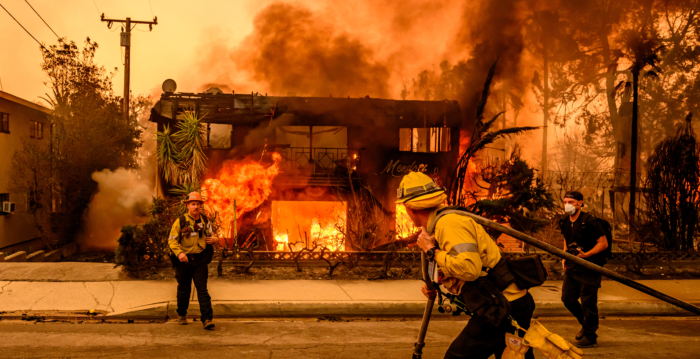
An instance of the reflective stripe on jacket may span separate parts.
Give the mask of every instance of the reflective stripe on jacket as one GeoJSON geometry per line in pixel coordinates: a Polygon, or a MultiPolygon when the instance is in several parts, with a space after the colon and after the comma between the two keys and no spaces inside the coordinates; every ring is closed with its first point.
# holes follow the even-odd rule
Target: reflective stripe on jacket
{"type": "MultiPolygon", "coordinates": [[[[488,275],[482,269],[483,267],[492,268],[500,261],[501,257],[500,251],[496,243],[486,232],[483,227],[470,218],[462,215],[452,213],[443,215],[434,226],[434,235],[441,250],[437,253],[435,260],[443,275],[441,283],[450,293],[459,294],[465,281],[474,281],[479,277],[488,275]]],[[[525,295],[528,291],[519,289],[514,282],[503,291],[505,297],[511,302],[525,295]]],[[[429,216],[428,223],[432,223],[435,219],[438,210],[443,207],[437,207],[429,216]]]]}
{"type": "MultiPolygon", "coordinates": [[[[183,235],[182,241],[180,243],[180,218],[178,218],[172,226],[168,240],[171,249],[175,256],[179,256],[180,253],[191,254],[201,253],[206,247],[206,234],[199,238],[199,232],[195,231],[188,234],[183,235]]],[[[194,226],[195,221],[189,214],[185,214],[184,217],[190,226],[194,226]]],[[[208,233],[211,233],[211,223],[206,221],[205,226],[208,233]]],[[[203,220],[201,216],[199,218],[203,220]]]]}

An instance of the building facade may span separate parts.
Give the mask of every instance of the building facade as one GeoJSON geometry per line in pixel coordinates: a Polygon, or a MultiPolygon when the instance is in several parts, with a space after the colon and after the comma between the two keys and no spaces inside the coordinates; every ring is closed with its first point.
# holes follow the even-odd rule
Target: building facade
{"type": "Polygon", "coordinates": [[[17,193],[12,191],[12,163],[15,152],[23,149],[26,142],[33,141],[48,146],[50,141],[50,128],[48,116],[52,113],[49,109],[5,92],[0,91],[0,203],[14,203],[14,210],[10,213],[4,211],[0,213],[0,252],[10,253],[19,250],[30,251],[39,250],[43,247],[33,216],[28,210],[28,193],[17,193]]]}
{"type": "MultiPolygon", "coordinates": [[[[191,110],[200,114],[207,126],[206,144],[208,160],[208,172],[204,178],[216,178],[227,160],[242,161],[248,157],[271,164],[270,153],[277,153],[282,157],[278,164],[280,172],[274,179],[270,194],[262,205],[236,221],[237,230],[255,226],[262,228],[265,239],[263,250],[284,250],[289,248],[280,242],[303,243],[295,248],[310,247],[319,238],[344,232],[345,237],[355,238],[355,243],[349,240],[341,247],[327,243],[328,248],[338,250],[368,250],[386,244],[388,237],[365,239],[383,231],[372,226],[383,227],[385,233],[402,232],[407,218],[400,219],[400,209],[394,203],[400,179],[411,170],[425,172],[448,187],[451,173],[458,160],[460,128],[464,125],[457,101],[407,101],[364,98],[288,97],[264,96],[257,94],[225,94],[215,90],[204,93],[164,93],[152,110],[150,120],[157,123],[160,132],[168,125],[173,132],[184,111],[191,110]]],[[[169,184],[163,184],[163,189],[167,192],[169,184]]]]}

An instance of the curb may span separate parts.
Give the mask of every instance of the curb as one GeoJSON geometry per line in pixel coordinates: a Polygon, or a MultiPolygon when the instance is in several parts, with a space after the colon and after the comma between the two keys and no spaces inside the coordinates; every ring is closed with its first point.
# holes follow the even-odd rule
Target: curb
{"type": "MultiPolygon", "coordinates": [[[[422,317],[426,301],[390,301],[378,302],[374,301],[330,302],[259,301],[214,301],[211,306],[217,318],[283,318],[306,317],[341,316],[359,316],[374,317],[393,316],[422,317]]],[[[599,306],[599,316],[695,316],[691,313],[669,304],[659,302],[610,302],[600,301],[599,306]]],[[[176,301],[156,307],[106,315],[105,317],[115,316],[141,318],[163,317],[176,318],[176,301]]],[[[570,316],[569,312],[561,302],[537,302],[534,317],[547,317],[570,316]]],[[[198,302],[191,302],[188,311],[188,316],[199,317],[200,313],[198,302]]],[[[436,316],[448,317],[453,315],[439,313],[435,304],[432,314],[436,316]]]]}
{"type": "MultiPolygon", "coordinates": [[[[356,317],[422,317],[426,302],[422,301],[336,301],[320,302],[276,301],[213,301],[212,308],[216,318],[293,318],[335,316],[356,317]]],[[[68,313],[64,311],[20,311],[0,313],[0,319],[20,319],[25,317],[59,318],[109,319],[162,320],[177,318],[176,302],[172,301],[132,309],[116,313],[101,312],[95,315],[86,315],[87,311],[72,311],[68,313]]],[[[689,317],[695,315],[684,310],[663,302],[611,302],[602,301],[598,303],[600,317],[611,316],[619,317],[623,316],[670,316],[689,317]]],[[[565,317],[571,315],[561,302],[537,302],[534,317],[565,317]]],[[[187,316],[198,318],[200,314],[198,302],[190,302],[187,316]]],[[[432,315],[440,317],[450,317],[453,315],[439,313],[435,304],[432,315]]],[[[694,305],[700,305],[697,301],[694,305]]]]}

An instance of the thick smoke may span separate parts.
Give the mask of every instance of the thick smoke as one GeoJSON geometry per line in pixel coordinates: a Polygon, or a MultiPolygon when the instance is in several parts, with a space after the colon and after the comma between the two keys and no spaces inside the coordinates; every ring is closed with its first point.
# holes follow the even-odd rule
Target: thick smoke
{"type": "Polygon", "coordinates": [[[148,210],[153,194],[152,188],[148,185],[149,181],[141,177],[137,171],[120,168],[113,172],[107,169],[92,174],[92,179],[98,183],[98,192],[94,195],[84,219],[85,223],[83,233],[79,236],[78,241],[82,250],[112,250],[116,248],[122,226],[145,222],[148,215],[148,210]]]}
{"type": "MultiPolygon", "coordinates": [[[[299,96],[370,97],[426,100],[458,100],[466,120],[471,123],[488,69],[497,59],[499,63],[488,113],[501,112],[505,100],[498,98],[498,91],[513,94],[522,104],[518,119],[513,117],[515,109],[511,106],[507,126],[539,125],[539,117],[532,114],[539,106],[527,87],[531,82],[534,71],[532,54],[526,51],[526,28],[534,12],[548,7],[547,0],[461,1],[435,1],[405,0],[340,2],[318,0],[302,3],[279,1],[264,6],[255,16],[252,32],[237,47],[227,48],[225,34],[213,33],[204,48],[200,69],[200,90],[215,86],[225,91],[248,92],[252,90],[279,96],[295,95],[299,96]]],[[[538,132],[527,136],[539,136],[538,132]]]]}
{"type": "Polygon", "coordinates": [[[347,33],[337,31],[333,25],[305,8],[296,5],[275,3],[265,9],[255,17],[253,34],[246,38],[237,50],[232,54],[232,58],[239,68],[252,71],[256,81],[268,84],[271,93],[285,95],[290,94],[302,96],[360,96],[385,97],[389,95],[388,83],[390,72],[389,67],[374,60],[374,52],[358,39],[347,33]]]}

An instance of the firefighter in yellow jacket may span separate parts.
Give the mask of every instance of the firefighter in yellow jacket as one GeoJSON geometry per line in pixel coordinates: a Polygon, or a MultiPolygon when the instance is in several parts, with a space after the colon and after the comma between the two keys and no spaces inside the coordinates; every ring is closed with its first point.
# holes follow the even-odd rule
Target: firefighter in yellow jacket
{"type": "Polygon", "coordinates": [[[213,244],[219,240],[213,237],[211,223],[201,211],[204,200],[198,192],[191,192],[185,202],[187,213],[176,220],[172,227],[169,238],[169,245],[172,251],[171,260],[176,273],[176,279],[178,283],[177,292],[177,311],[180,324],[187,324],[186,317],[191,291],[191,286],[193,281],[197,292],[202,322],[205,329],[214,329],[213,316],[210,296],[207,289],[208,273],[208,265],[211,261],[213,256],[213,244]]]}
{"type": "MultiPolygon", "coordinates": [[[[464,296],[464,291],[473,290],[473,286],[465,286],[465,283],[472,282],[485,275],[501,261],[501,254],[497,245],[485,231],[483,227],[470,218],[456,214],[439,214],[446,200],[445,189],[439,186],[428,176],[419,172],[411,172],[402,179],[398,192],[397,204],[405,204],[409,216],[415,225],[423,228],[418,238],[417,244],[430,260],[437,264],[439,271],[439,281],[443,287],[452,293],[464,296]]],[[[513,333],[515,329],[508,318],[499,321],[494,325],[494,319],[488,315],[474,315],[465,328],[453,342],[445,354],[445,358],[488,358],[493,355],[500,359],[506,347],[505,336],[507,332],[513,333]]],[[[534,300],[527,290],[522,290],[514,282],[501,291],[508,303],[509,315],[523,328],[528,328],[535,308],[534,300]]],[[[437,292],[428,290],[425,284],[421,290],[426,297],[435,298],[437,292]]],[[[535,358],[531,349],[523,356],[527,358],[535,358]]]]}

